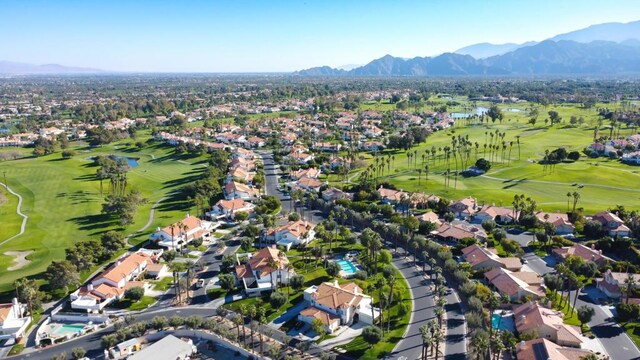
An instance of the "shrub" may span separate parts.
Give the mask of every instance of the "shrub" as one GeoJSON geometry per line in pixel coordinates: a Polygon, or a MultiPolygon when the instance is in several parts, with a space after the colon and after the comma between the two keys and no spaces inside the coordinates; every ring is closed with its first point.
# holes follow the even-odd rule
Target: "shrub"
{"type": "Polygon", "coordinates": [[[355,278],[361,280],[366,280],[368,276],[366,272],[364,271],[358,271],[352,276],[355,278]]]}
{"type": "Polygon", "coordinates": [[[381,329],[375,326],[368,326],[363,329],[362,334],[364,340],[372,346],[377,343],[381,341],[382,337],[382,333],[381,329]]]}
{"type": "Polygon", "coordinates": [[[287,302],[287,298],[286,294],[283,293],[278,291],[273,291],[270,296],[269,301],[271,305],[274,309],[278,309],[282,307],[287,302]]]}
{"type": "Polygon", "coordinates": [[[141,300],[144,295],[145,291],[142,287],[137,286],[129,289],[125,291],[125,297],[135,302],[137,302],[141,300]]]}

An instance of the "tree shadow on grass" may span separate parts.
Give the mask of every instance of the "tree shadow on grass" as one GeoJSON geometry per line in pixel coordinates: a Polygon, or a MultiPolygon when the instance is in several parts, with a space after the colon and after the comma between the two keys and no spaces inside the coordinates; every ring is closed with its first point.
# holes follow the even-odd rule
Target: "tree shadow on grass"
{"type": "MultiPolygon", "coordinates": [[[[84,181],[95,181],[99,180],[97,179],[95,174],[86,174],[78,176],[74,178],[73,179],[73,180],[84,181]]],[[[105,180],[106,183],[109,180],[105,180]]]]}
{"type": "Polygon", "coordinates": [[[182,177],[177,179],[165,181],[162,188],[164,189],[177,187],[185,185],[188,183],[191,183],[196,181],[200,179],[200,173],[199,173],[191,175],[182,177]]]}
{"type": "Polygon", "coordinates": [[[102,230],[111,226],[116,223],[115,219],[106,214],[96,214],[92,215],[86,215],[73,218],[66,220],[73,222],[79,226],[78,229],[87,231],[88,230],[102,230]]]}
{"type": "Polygon", "coordinates": [[[156,208],[157,211],[161,211],[165,212],[170,211],[183,211],[191,209],[190,202],[183,198],[179,199],[171,197],[173,198],[168,198],[162,201],[156,208]]]}

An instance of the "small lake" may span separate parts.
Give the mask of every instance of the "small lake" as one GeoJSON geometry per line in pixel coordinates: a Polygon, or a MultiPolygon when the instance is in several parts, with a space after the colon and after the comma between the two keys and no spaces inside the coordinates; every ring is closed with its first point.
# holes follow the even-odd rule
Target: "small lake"
{"type": "MultiPolygon", "coordinates": [[[[139,166],[138,159],[129,157],[113,155],[108,156],[116,161],[120,161],[120,159],[124,159],[130,168],[135,168],[139,166]]],[[[96,157],[89,157],[85,159],[87,160],[94,161],[96,157]]]]}
{"type": "Polygon", "coordinates": [[[455,112],[450,114],[451,117],[455,119],[466,118],[468,118],[474,116],[479,116],[487,112],[489,109],[485,107],[476,107],[475,112],[473,113],[461,113],[455,112]]]}

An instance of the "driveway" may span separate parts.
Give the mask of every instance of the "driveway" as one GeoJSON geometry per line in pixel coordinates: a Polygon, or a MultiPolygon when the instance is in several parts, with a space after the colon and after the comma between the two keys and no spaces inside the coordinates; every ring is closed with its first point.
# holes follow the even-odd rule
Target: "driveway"
{"type": "Polygon", "coordinates": [[[304,300],[290,308],[278,317],[268,324],[268,326],[278,329],[285,323],[290,320],[296,317],[301,311],[305,309],[308,305],[307,301],[304,300]]]}
{"type": "MultiPolygon", "coordinates": [[[[593,289],[587,286],[586,291],[579,292],[576,307],[586,305],[594,308],[595,314],[592,320],[588,323],[593,333],[599,340],[611,359],[620,360],[635,360],[640,359],[640,351],[635,345],[626,333],[623,328],[619,326],[612,317],[611,311],[608,307],[596,304],[592,300],[590,296],[597,294],[597,289],[593,289]]],[[[576,291],[572,291],[570,295],[571,302],[573,302],[577,293],[576,291]]]]}

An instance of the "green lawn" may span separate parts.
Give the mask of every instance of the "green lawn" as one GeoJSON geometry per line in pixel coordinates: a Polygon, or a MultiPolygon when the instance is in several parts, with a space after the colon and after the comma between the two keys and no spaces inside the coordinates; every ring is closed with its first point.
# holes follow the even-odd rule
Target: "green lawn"
{"type": "MultiPolygon", "coordinates": [[[[100,234],[108,230],[116,229],[128,234],[135,232],[147,223],[152,205],[183,185],[197,178],[204,167],[200,165],[189,165],[176,161],[184,158],[193,163],[204,161],[204,157],[191,158],[174,156],[172,148],[154,142],[141,150],[126,146],[132,141],[122,141],[98,148],[89,148],[82,144],[71,143],[78,154],[69,160],[62,160],[59,152],[39,158],[32,157],[9,161],[0,162],[0,173],[6,172],[9,186],[23,196],[23,212],[29,216],[25,234],[0,247],[0,293],[12,290],[11,284],[16,278],[42,273],[52,260],[64,259],[64,250],[75,242],[99,238],[100,234]],[[122,229],[116,222],[105,218],[100,213],[103,200],[99,192],[99,183],[94,176],[97,168],[87,158],[99,155],[113,154],[138,158],[139,166],[131,170],[128,176],[129,188],[140,191],[149,202],[139,207],[134,223],[122,229]],[[4,252],[31,250],[35,251],[30,257],[32,262],[21,270],[5,271],[12,261],[4,252]]],[[[130,239],[131,243],[136,244],[145,241],[156,227],[166,225],[183,217],[188,212],[194,212],[182,200],[169,197],[156,208],[155,219],[148,228],[130,239]]],[[[8,214],[6,218],[8,227],[4,227],[5,215],[0,233],[0,241],[14,235],[20,220],[11,214],[11,206],[15,210],[16,197],[8,197],[10,202],[0,207],[0,215],[8,214]]]]}
{"type": "MultiPolygon", "coordinates": [[[[577,191],[582,194],[577,207],[583,207],[587,213],[599,212],[617,204],[634,207],[640,199],[640,190],[636,185],[640,179],[640,168],[625,165],[616,161],[602,158],[594,159],[583,157],[575,163],[557,164],[552,172],[543,173],[543,166],[537,163],[544,155],[545,151],[564,146],[570,151],[581,151],[593,141],[593,127],[597,124],[598,116],[594,109],[588,110],[573,105],[541,107],[538,122],[534,127],[527,123],[527,114],[506,112],[507,108],[525,108],[531,104],[501,104],[506,119],[501,123],[467,124],[462,120],[454,128],[436,132],[427,138],[426,142],[409,150],[413,154],[417,149],[417,164],[414,157],[409,164],[405,151],[383,151],[382,156],[392,155],[396,159],[391,161],[389,169],[385,165],[384,174],[379,181],[389,181],[397,187],[407,191],[419,191],[433,193],[453,199],[474,195],[480,202],[510,205],[515,194],[524,194],[536,200],[540,208],[549,211],[567,211],[567,192],[577,191]],[[492,169],[483,177],[467,178],[459,177],[457,183],[452,175],[449,187],[445,187],[445,170],[449,167],[453,172],[456,160],[452,156],[448,167],[442,151],[438,151],[434,161],[430,151],[432,147],[438,149],[451,145],[451,137],[461,135],[468,138],[470,142],[479,144],[477,156],[489,158],[491,153],[484,154],[484,140],[492,138],[484,133],[497,131],[506,133],[504,140],[508,146],[503,160],[501,152],[492,162],[492,169]],[[556,110],[566,120],[565,124],[544,125],[543,120],[548,110],[556,110]],[[571,115],[582,116],[586,122],[580,127],[567,126],[571,115]],[[428,161],[423,164],[421,156],[429,149],[428,161]],[[424,169],[426,164],[430,167],[427,182],[424,169]],[[423,169],[419,185],[417,168],[423,169]],[[517,145],[516,136],[520,136],[520,146],[517,145]],[[584,185],[581,189],[576,185],[584,185]]],[[[474,164],[476,157],[475,144],[473,145],[467,167],[474,164]]],[[[382,110],[387,109],[385,104],[373,104],[373,109],[382,110]]],[[[631,135],[631,130],[623,129],[622,136],[631,135]]],[[[464,169],[457,157],[458,169],[464,169]]],[[[460,106],[448,111],[462,111],[460,106]]],[[[600,135],[608,135],[608,131],[601,130],[600,135]]],[[[478,106],[489,106],[480,102],[478,106]]]]}
{"type": "Polygon", "coordinates": [[[625,330],[634,343],[640,348],[640,323],[638,322],[628,322],[620,325],[625,329],[625,330]]]}
{"type": "Polygon", "coordinates": [[[125,309],[131,311],[140,311],[146,309],[157,301],[157,299],[153,297],[148,296],[144,296],[140,301],[136,302],[132,302],[128,299],[124,299],[117,304],[116,306],[121,309],[125,309]]]}
{"type": "Polygon", "coordinates": [[[170,277],[165,277],[160,280],[154,282],[154,286],[153,289],[157,291],[166,291],[170,288],[173,283],[173,277],[169,276],[170,277]]]}
{"type": "Polygon", "coordinates": [[[562,297],[563,303],[562,309],[558,306],[558,302],[561,298],[560,293],[556,293],[555,299],[551,296],[553,303],[553,309],[561,311],[565,315],[563,319],[565,324],[577,326],[579,327],[581,324],[577,316],[577,312],[573,310],[573,314],[571,315],[572,304],[567,304],[566,297],[562,297]]]}

